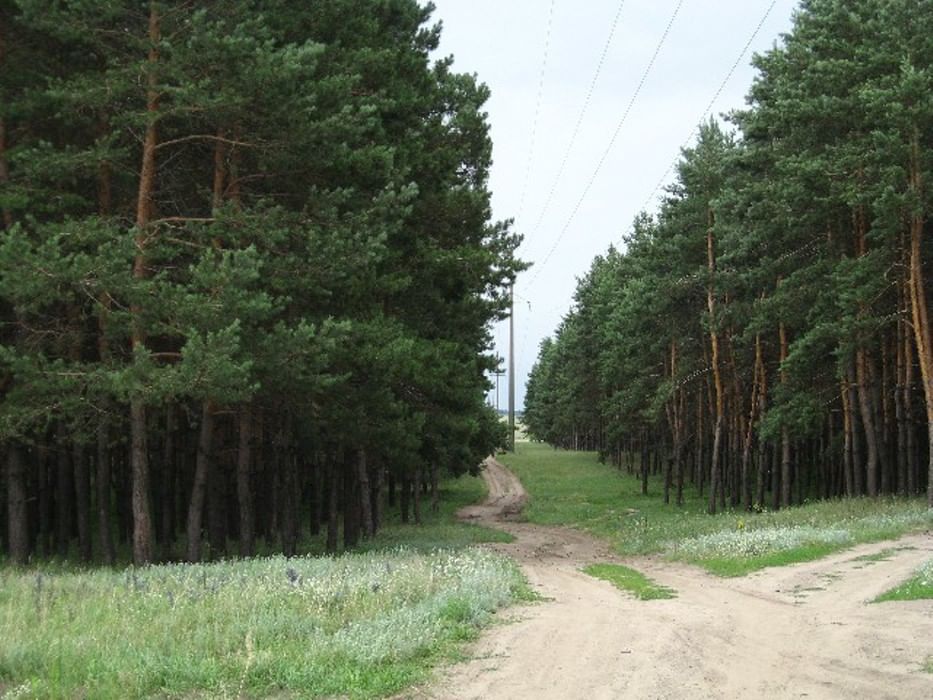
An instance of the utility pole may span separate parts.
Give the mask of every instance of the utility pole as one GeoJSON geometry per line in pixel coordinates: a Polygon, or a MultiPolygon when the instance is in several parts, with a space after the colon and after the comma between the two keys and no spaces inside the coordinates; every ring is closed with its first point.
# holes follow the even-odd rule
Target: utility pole
{"type": "Polygon", "coordinates": [[[514,279],[510,285],[510,311],[509,318],[510,322],[509,335],[509,431],[510,438],[509,441],[510,451],[515,452],[515,370],[514,347],[514,279]]]}
{"type": "Polygon", "coordinates": [[[496,370],[494,374],[496,381],[496,391],[495,406],[497,417],[499,417],[500,405],[499,396],[500,398],[500,378],[505,375],[505,372],[499,370],[501,359],[497,352],[496,361],[496,370]]]}

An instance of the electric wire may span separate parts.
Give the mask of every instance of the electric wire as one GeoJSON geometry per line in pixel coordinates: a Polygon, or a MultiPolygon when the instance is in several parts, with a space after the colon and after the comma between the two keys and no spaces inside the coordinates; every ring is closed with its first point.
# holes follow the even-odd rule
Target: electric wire
{"type": "MultiPolygon", "coordinates": [[[[645,211],[680,160],[683,152],[698,133],[701,125],[709,115],[726,86],[729,82],[776,5],[778,0],[772,0],[736,59],[723,79],[695,125],[687,137],[681,144],[675,156],[637,212],[645,211]]],[[[625,237],[633,231],[632,224],[629,224],[618,240],[623,243],[625,237]]]]}
{"type": "Polygon", "coordinates": [[[679,0],[653,53],[613,133],[594,170],[554,243],[542,261],[536,267],[535,273],[530,281],[529,286],[533,285],[566,234],[600,173],[637,99],[640,94],[655,63],[662,49],[685,0],[679,0]]]}
{"type": "Polygon", "coordinates": [[[524,208],[536,146],[537,135],[546,74],[549,57],[553,24],[554,8],[557,0],[551,0],[548,13],[542,62],[539,74],[535,109],[532,122],[531,139],[528,152],[522,188],[519,203],[517,218],[521,217],[524,208]]]}
{"type": "Polygon", "coordinates": [[[557,172],[548,193],[541,211],[529,233],[529,238],[534,237],[551,205],[558,186],[562,178],[583,122],[589,108],[595,88],[607,58],[609,50],[613,41],[626,0],[620,0],[594,74],[590,82],[583,104],[557,172]]]}

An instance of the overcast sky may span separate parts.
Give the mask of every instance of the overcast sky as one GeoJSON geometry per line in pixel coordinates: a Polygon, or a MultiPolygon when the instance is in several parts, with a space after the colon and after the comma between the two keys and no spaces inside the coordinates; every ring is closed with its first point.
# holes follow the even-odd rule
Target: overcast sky
{"type": "MultiPolygon", "coordinates": [[[[749,64],[753,53],[769,50],[790,27],[796,0],[433,0],[444,28],[439,54],[454,56],[457,71],[477,74],[493,93],[487,106],[495,150],[490,182],[496,219],[515,218],[515,230],[525,237],[519,256],[535,266],[519,278],[515,291],[517,410],[523,407],[524,385],[542,339],[552,334],[571,305],[577,278],[586,273],[593,258],[619,242],[640,210],[656,211],[658,182],[671,182],[671,165],[702,119],[741,107],[755,73],[749,64]],[[738,59],[739,65],[714,101],[717,92],[738,59]],[[765,17],[746,54],[741,53],[765,17]]],[[[507,357],[508,323],[494,329],[500,355],[507,357]]],[[[507,382],[502,378],[499,405],[507,407],[507,382]]]]}

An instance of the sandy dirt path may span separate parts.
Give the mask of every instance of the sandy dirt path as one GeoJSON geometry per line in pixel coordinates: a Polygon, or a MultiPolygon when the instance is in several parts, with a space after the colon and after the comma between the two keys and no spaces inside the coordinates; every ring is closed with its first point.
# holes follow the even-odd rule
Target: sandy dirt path
{"type": "Polygon", "coordinates": [[[517,538],[513,543],[493,545],[519,562],[533,587],[545,600],[512,613],[513,622],[494,627],[471,649],[469,660],[446,669],[434,686],[418,689],[406,697],[442,700],[656,698],[844,698],[848,700],[933,698],[933,674],[921,672],[921,662],[933,654],[933,600],[870,605],[866,602],[905,578],[933,554],[933,538],[929,534],[909,536],[896,541],[860,546],[815,562],[767,570],[739,579],[720,579],[695,568],[646,557],[624,561],[677,591],[677,599],[641,602],[579,570],[595,561],[621,561],[602,543],[578,531],[515,522],[527,497],[517,477],[492,459],[483,473],[491,491],[486,503],[462,510],[460,517],[509,531],[517,538]],[[888,561],[871,562],[858,558],[895,548],[888,561]]]}

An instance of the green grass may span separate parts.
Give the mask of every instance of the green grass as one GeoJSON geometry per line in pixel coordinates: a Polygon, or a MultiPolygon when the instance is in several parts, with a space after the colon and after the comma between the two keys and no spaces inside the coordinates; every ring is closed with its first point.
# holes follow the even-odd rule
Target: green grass
{"type": "Polygon", "coordinates": [[[906,533],[933,526],[933,514],[921,499],[865,498],[823,501],[774,512],[726,511],[713,516],[706,515],[706,500],[688,487],[683,508],[664,504],[660,477],[650,479],[648,496],[642,496],[640,480],[598,461],[595,454],[560,451],[538,443],[518,443],[516,454],[504,454],[499,458],[519,476],[530,496],[524,515],[533,523],[574,526],[610,541],[616,551],[624,555],[661,554],[698,565],[721,576],[739,576],[765,567],[811,560],[860,543],[894,539],[906,533]]]}
{"type": "Polygon", "coordinates": [[[639,599],[644,600],[669,599],[676,597],[673,589],[659,585],[638,571],[622,565],[614,564],[592,564],[582,570],[589,575],[610,582],[618,588],[629,592],[639,599]]]}
{"type": "Polygon", "coordinates": [[[874,602],[897,601],[929,599],[933,599],[933,560],[930,560],[920,567],[911,578],[877,597],[874,602]]]}
{"type": "MultiPolygon", "coordinates": [[[[83,570],[57,562],[41,563],[27,569],[0,566],[0,697],[60,698],[227,697],[329,697],[372,698],[394,694],[425,680],[437,662],[456,657],[464,640],[473,639],[503,605],[535,598],[514,562],[504,557],[469,545],[477,542],[504,539],[499,531],[451,521],[457,508],[485,497],[483,481],[466,478],[445,483],[441,511],[434,515],[426,502],[423,526],[389,524],[363,551],[332,557],[271,557],[197,565],[173,564],[140,568],[83,570]]],[[[309,539],[305,546],[313,551],[320,544],[309,539]]]]}

